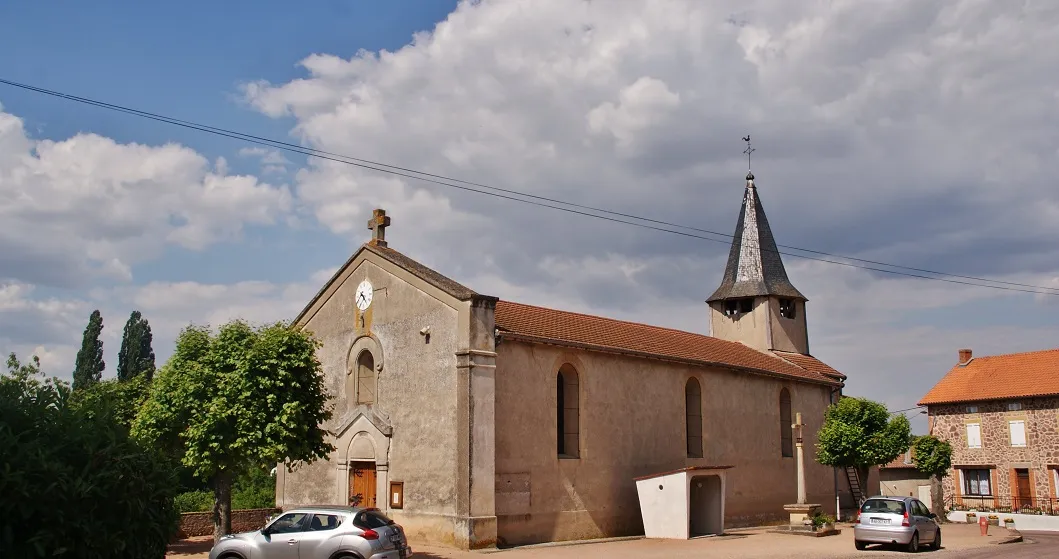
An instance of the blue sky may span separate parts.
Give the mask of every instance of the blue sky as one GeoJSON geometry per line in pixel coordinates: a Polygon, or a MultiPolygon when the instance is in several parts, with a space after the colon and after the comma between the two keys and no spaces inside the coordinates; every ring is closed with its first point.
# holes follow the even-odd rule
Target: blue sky
{"type": "MultiPolygon", "coordinates": [[[[778,242],[862,258],[1059,289],[1059,192],[1052,186],[1059,171],[1059,55],[1033,46],[1059,42],[1059,13],[1045,5],[894,0],[885,9],[769,0],[674,0],[665,11],[637,2],[336,0],[328,2],[185,2],[178,5],[105,1],[89,3],[11,1],[0,4],[0,78],[321,149],[717,231],[734,229],[746,165],[741,137],[749,132],[755,140],[754,168],[760,195],[778,242]]],[[[373,207],[384,206],[392,217],[391,246],[480,291],[523,302],[706,332],[704,300],[718,283],[728,247],[524,206],[337,165],[247,150],[246,144],[2,86],[0,92],[0,321],[0,349],[39,354],[49,372],[67,376],[90,310],[103,310],[107,360],[112,371],[122,323],[136,307],[156,329],[156,351],[164,360],[181,325],[243,317],[255,320],[289,319],[368,235],[365,224],[373,207]]],[[[1058,298],[926,281],[786,257],[788,275],[809,300],[808,315],[812,353],[849,375],[848,392],[875,397],[895,409],[910,408],[954,362],[959,347],[972,347],[977,355],[1051,348],[1059,333],[1058,298]]]]}
{"type": "MultiPolygon", "coordinates": [[[[289,141],[290,119],[268,119],[240,101],[239,84],[259,78],[281,83],[305,75],[295,64],[309,53],[326,52],[348,57],[360,50],[398,49],[409,41],[415,31],[430,28],[456,6],[455,0],[309,1],[294,3],[273,1],[187,2],[168,4],[105,0],[90,3],[66,2],[59,4],[18,0],[0,3],[0,68],[5,79],[264,137],[289,141]]],[[[292,281],[304,270],[333,265],[335,254],[348,250],[348,244],[313,227],[306,231],[259,230],[251,232],[235,251],[230,246],[203,252],[167,250],[165,256],[133,270],[141,282],[156,279],[225,282],[249,278],[292,281]],[[271,264],[277,256],[291,265],[278,267],[271,264]]],[[[177,141],[213,158],[224,156],[234,172],[255,172],[254,163],[238,156],[242,142],[10,88],[0,89],[0,101],[7,110],[25,119],[27,129],[37,138],[62,139],[85,130],[124,142],[158,144],[177,141]]]]}

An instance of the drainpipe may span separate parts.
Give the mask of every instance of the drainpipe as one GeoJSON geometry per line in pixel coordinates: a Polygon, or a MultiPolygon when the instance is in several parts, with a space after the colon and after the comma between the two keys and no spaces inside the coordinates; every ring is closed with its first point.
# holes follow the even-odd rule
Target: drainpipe
{"type": "MultiPolygon", "coordinates": [[[[839,487],[837,468],[833,468],[833,483],[836,501],[835,500],[836,513],[835,517],[837,523],[841,518],[840,498],[839,487]]],[[[839,388],[831,390],[829,394],[829,404],[832,405],[835,403],[835,396],[837,392],[841,396],[841,385],[839,388]]]]}

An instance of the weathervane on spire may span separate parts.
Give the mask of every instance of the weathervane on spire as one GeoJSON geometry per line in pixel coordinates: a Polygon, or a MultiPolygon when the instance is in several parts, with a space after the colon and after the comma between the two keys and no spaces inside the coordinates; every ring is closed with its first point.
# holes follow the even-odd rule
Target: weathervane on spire
{"type": "Polygon", "coordinates": [[[746,142],[747,146],[743,153],[747,155],[748,159],[748,171],[750,171],[751,167],[750,163],[751,159],[750,160],[751,155],[755,150],[751,145],[751,138],[749,134],[741,139],[746,142]]]}

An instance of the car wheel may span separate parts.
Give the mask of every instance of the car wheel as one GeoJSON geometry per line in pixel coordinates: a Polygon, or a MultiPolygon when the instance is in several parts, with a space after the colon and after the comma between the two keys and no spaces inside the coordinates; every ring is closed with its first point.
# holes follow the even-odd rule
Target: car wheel
{"type": "Polygon", "coordinates": [[[935,535],[934,539],[930,547],[934,550],[941,550],[941,532],[940,528],[938,528],[935,535]]]}
{"type": "Polygon", "coordinates": [[[862,541],[855,541],[855,548],[858,550],[862,550],[866,549],[867,545],[867,543],[862,541]]]}
{"type": "Polygon", "coordinates": [[[911,553],[916,553],[919,549],[919,539],[918,532],[914,532],[912,537],[907,547],[907,551],[911,553]]]}

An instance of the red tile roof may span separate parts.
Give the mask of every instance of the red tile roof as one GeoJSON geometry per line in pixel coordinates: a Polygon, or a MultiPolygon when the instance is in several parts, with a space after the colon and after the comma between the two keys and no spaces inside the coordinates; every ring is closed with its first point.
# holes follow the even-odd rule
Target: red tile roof
{"type": "Polygon", "coordinates": [[[1059,395],[1059,349],[979,357],[974,357],[966,365],[956,365],[924,396],[918,405],[929,405],[1026,397],[1059,395]]]}
{"type": "Polygon", "coordinates": [[[806,370],[837,379],[844,380],[848,377],[812,356],[798,353],[781,351],[774,351],[775,354],[793,363],[806,370]]]}
{"type": "MultiPolygon", "coordinates": [[[[758,351],[743,344],[703,335],[654,326],[528,305],[501,300],[496,303],[495,318],[496,325],[505,336],[532,342],[553,343],[628,354],[651,358],[660,358],[691,363],[731,367],[746,371],[775,375],[818,383],[837,384],[837,372],[812,357],[802,356],[797,363],[772,354],[758,351]]],[[[784,358],[792,355],[784,352],[784,358]]]]}

